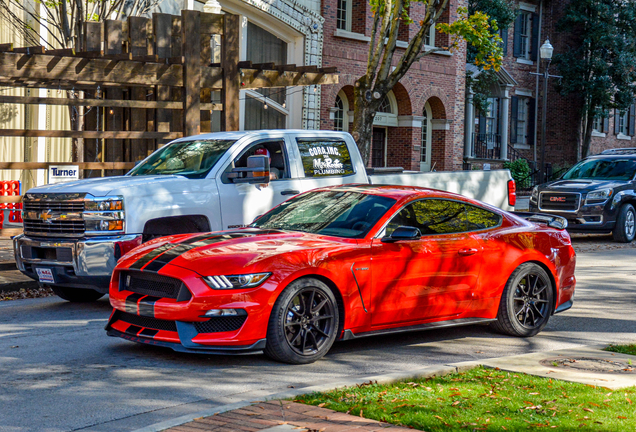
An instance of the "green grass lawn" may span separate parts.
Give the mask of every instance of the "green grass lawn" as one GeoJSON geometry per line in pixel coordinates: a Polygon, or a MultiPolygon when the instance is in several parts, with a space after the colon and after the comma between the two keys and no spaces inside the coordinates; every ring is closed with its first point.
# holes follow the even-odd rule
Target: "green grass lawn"
{"type": "Polygon", "coordinates": [[[636,387],[614,391],[604,388],[490,369],[477,368],[465,373],[448,375],[443,377],[386,385],[368,384],[329,392],[300,396],[295,401],[319,406],[367,418],[427,431],[469,430],[512,431],[540,428],[563,430],[636,431],[636,387]]]}
{"type": "Polygon", "coordinates": [[[619,353],[632,355],[636,356],[636,344],[633,344],[629,345],[611,345],[608,347],[604,349],[608,351],[619,353]]]}

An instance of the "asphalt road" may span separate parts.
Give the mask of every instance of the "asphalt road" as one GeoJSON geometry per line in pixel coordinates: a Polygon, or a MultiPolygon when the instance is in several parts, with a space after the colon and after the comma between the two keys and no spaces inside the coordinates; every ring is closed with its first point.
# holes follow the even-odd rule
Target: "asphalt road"
{"type": "Polygon", "coordinates": [[[129,431],[174,417],[242,400],[256,400],[268,394],[319,383],[337,382],[341,377],[366,376],[416,369],[431,365],[604,343],[636,342],[636,287],[634,283],[636,249],[624,248],[604,251],[588,248],[593,251],[579,253],[577,269],[578,282],[574,308],[553,318],[541,335],[528,339],[506,337],[491,332],[487,327],[475,326],[372,338],[337,343],[324,359],[311,365],[293,366],[275,363],[260,355],[238,356],[212,356],[175,353],[170,350],[139,345],[106,336],[103,329],[110,311],[108,300],[86,305],[67,303],[55,297],[0,302],[0,431],[129,431]]]}

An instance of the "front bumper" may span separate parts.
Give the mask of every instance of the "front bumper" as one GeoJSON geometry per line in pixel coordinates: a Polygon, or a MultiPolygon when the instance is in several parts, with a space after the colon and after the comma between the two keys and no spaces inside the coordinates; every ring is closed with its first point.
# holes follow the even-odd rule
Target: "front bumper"
{"type": "Polygon", "coordinates": [[[75,288],[93,289],[103,293],[107,293],[112,273],[118,259],[129,250],[141,244],[143,235],[137,234],[76,239],[45,239],[31,238],[22,234],[14,237],[13,242],[16,263],[19,270],[32,279],[39,280],[36,269],[41,268],[50,269],[54,279],[54,283],[47,282],[48,285],[56,285],[75,288]]]}
{"type": "Polygon", "coordinates": [[[581,205],[577,211],[561,211],[549,209],[539,209],[537,203],[530,200],[529,211],[535,213],[541,213],[557,215],[568,220],[568,224],[567,231],[575,233],[596,233],[600,234],[612,232],[616,225],[617,207],[610,207],[610,204],[605,203],[600,205],[581,205]]]}

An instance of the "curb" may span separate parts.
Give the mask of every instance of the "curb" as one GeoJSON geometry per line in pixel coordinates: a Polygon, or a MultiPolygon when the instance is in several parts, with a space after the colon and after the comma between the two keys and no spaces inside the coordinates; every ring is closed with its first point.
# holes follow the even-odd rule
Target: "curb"
{"type": "MultiPolygon", "coordinates": [[[[482,365],[478,362],[463,362],[461,363],[438,366],[432,366],[407,372],[399,372],[361,378],[353,378],[337,381],[339,383],[323,384],[284,391],[259,398],[265,400],[285,399],[309,393],[330,391],[338,388],[355,386],[361,383],[372,381],[381,384],[386,384],[411,379],[431,378],[464,371],[482,365]]],[[[158,432],[190,422],[203,417],[208,417],[248,406],[254,404],[254,399],[247,399],[240,402],[221,406],[212,409],[201,411],[167,420],[133,431],[134,432],[158,432]]]]}

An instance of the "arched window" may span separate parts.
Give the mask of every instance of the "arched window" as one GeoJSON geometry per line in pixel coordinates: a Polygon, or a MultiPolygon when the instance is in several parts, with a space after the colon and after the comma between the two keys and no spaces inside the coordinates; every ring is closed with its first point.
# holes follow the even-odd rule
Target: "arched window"
{"type": "Polygon", "coordinates": [[[392,113],[391,104],[387,95],[386,94],[383,98],[377,111],[379,112],[386,113],[392,113]]]}
{"type": "Polygon", "coordinates": [[[431,157],[432,135],[432,109],[427,101],[423,110],[422,126],[421,130],[422,134],[421,141],[420,164],[420,171],[426,172],[431,170],[431,163],[430,161],[431,157]]]}
{"type": "Polygon", "coordinates": [[[335,106],[330,109],[330,118],[334,120],[333,126],[335,131],[348,131],[349,127],[349,117],[348,113],[349,109],[348,99],[345,93],[341,90],[336,97],[335,102],[335,106]]]}
{"type": "Polygon", "coordinates": [[[383,126],[396,127],[398,126],[398,122],[397,118],[398,114],[398,109],[397,100],[391,90],[388,94],[383,97],[377,110],[376,114],[374,118],[374,126],[383,126]]]}

